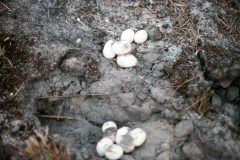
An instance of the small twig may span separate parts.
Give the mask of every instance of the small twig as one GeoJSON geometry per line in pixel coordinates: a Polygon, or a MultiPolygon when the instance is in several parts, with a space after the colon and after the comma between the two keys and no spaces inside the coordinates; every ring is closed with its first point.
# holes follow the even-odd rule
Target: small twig
{"type": "Polygon", "coordinates": [[[8,40],[10,38],[8,37],[4,39],[4,42],[8,40]]]}
{"type": "Polygon", "coordinates": [[[23,87],[24,85],[24,81],[19,88],[13,96],[13,98],[18,94],[23,87]]]}
{"type": "Polygon", "coordinates": [[[13,65],[9,59],[5,56],[3,57],[6,58],[11,67],[13,67],[13,65]]]}
{"type": "Polygon", "coordinates": [[[57,99],[72,98],[78,97],[91,96],[107,96],[115,94],[116,94],[118,93],[113,93],[101,94],[95,93],[93,94],[88,94],[74,95],[59,96],[45,96],[35,98],[37,99],[57,99]]]}
{"type": "Polygon", "coordinates": [[[215,16],[218,21],[220,22],[227,28],[230,26],[228,25],[221,19],[217,16],[215,16]]]}
{"type": "Polygon", "coordinates": [[[99,13],[97,13],[98,19],[100,24],[101,22],[102,24],[101,18],[99,13]]]}
{"type": "Polygon", "coordinates": [[[2,2],[0,1],[2,5],[10,11],[12,11],[9,7],[2,2]]]}
{"type": "Polygon", "coordinates": [[[81,24],[86,27],[89,27],[83,23],[80,19],[81,18],[77,18],[77,21],[81,24]]]}
{"type": "MultiPolygon", "coordinates": [[[[186,28],[174,27],[172,28],[174,29],[178,29],[182,31],[183,32],[187,32],[183,30],[186,28]]],[[[179,34],[180,34],[180,33],[179,32],[179,34]]]]}
{"type": "Polygon", "coordinates": [[[153,13],[155,14],[158,13],[149,7],[146,7],[153,13]]]}
{"type": "Polygon", "coordinates": [[[181,7],[185,7],[187,5],[179,3],[174,3],[172,2],[174,6],[181,7]]]}
{"type": "Polygon", "coordinates": [[[190,109],[190,108],[194,108],[194,106],[201,102],[203,100],[209,96],[204,96],[198,100],[185,109],[182,111],[184,112],[190,109]]]}
{"type": "Polygon", "coordinates": [[[76,118],[70,117],[61,116],[55,115],[36,115],[37,117],[48,118],[60,120],[60,119],[65,120],[78,120],[76,118]]]}
{"type": "Polygon", "coordinates": [[[177,90],[183,86],[185,84],[196,79],[197,78],[199,77],[197,76],[196,76],[192,78],[187,80],[180,84],[174,87],[176,87],[176,91],[177,90]]]}
{"type": "Polygon", "coordinates": [[[184,24],[179,27],[181,28],[187,24],[191,19],[190,17],[184,24]]]}

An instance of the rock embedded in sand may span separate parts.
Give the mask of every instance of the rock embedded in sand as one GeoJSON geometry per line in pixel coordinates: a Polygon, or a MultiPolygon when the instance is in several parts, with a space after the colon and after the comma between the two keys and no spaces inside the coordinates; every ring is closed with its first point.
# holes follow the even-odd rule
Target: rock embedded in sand
{"type": "Polygon", "coordinates": [[[127,54],[125,55],[121,55],[117,57],[117,63],[120,67],[127,68],[136,66],[138,62],[135,56],[131,54],[127,54]]]}
{"type": "Polygon", "coordinates": [[[151,27],[150,27],[148,31],[149,39],[151,39],[153,41],[158,41],[162,39],[163,37],[162,33],[160,31],[159,27],[153,26],[151,27]]]}
{"type": "Polygon", "coordinates": [[[169,151],[171,149],[169,144],[168,143],[165,143],[161,144],[161,148],[160,146],[161,151],[169,151]]]}
{"type": "Polygon", "coordinates": [[[144,30],[140,30],[136,32],[134,36],[134,42],[139,44],[143,43],[147,40],[148,36],[147,32],[144,30]]]}
{"type": "Polygon", "coordinates": [[[122,32],[120,40],[121,39],[123,41],[129,41],[127,42],[132,43],[134,39],[134,31],[131,29],[126,29],[126,30],[122,32]]]}
{"type": "Polygon", "coordinates": [[[171,152],[169,151],[165,151],[161,153],[156,159],[157,160],[171,160],[170,156],[171,158],[171,152]]]}
{"type": "Polygon", "coordinates": [[[203,158],[203,153],[201,149],[194,143],[192,142],[188,143],[186,143],[183,147],[182,149],[184,154],[185,153],[188,157],[191,157],[193,159],[199,158],[203,158]]]}
{"type": "Polygon", "coordinates": [[[79,38],[76,40],[77,45],[78,44],[80,44],[82,40],[79,38]]]}
{"type": "Polygon", "coordinates": [[[191,133],[192,132],[194,127],[193,126],[193,122],[190,120],[183,120],[179,122],[175,127],[175,136],[178,137],[182,137],[187,135],[191,133]]]}
{"type": "Polygon", "coordinates": [[[228,88],[227,91],[226,96],[229,101],[233,101],[234,100],[238,97],[239,97],[239,88],[237,87],[232,86],[228,88]]]}

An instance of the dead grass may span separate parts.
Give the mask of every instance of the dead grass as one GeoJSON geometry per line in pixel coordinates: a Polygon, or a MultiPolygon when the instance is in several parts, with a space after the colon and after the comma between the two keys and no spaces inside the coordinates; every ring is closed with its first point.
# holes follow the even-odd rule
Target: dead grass
{"type": "Polygon", "coordinates": [[[220,6],[227,12],[227,17],[216,16],[214,17],[213,18],[222,33],[230,37],[235,43],[239,45],[240,43],[240,26],[239,28],[240,22],[240,0],[239,2],[226,0],[213,0],[213,3],[215,3],[215,5],[220,6]]]}
{"type": "Polygon", "coordinates": [[[195,52],[197,53],[199,50],[200,36],[199,31],[194,23],[194,21],[191,15],[190,14],[190,7],[191,1],[185,0],[179,0],[181,1],[177,1],[177,3],[171,1],[171,6],[174,7],[176,14],[178,16],[174,17],[176,21],[176,25],[173,28],[173,36],[180,40],[182,45],[187,45],[182,47],[189,47],[189,45],[195,47],[195,52]],[[189,44],[189,40],[193,40],[192,44],[189,44]]]}
{"type": "Polygon", "coordinates": [[[26,147],[22,148],[24,149],[19,149],[20,151],[19,156],[20,154],[19,160],[58,160],[62,159],[65,160],[69,160],[73,159],[73,154],[69,147],[66,146],[63,142],[59,140],[57,136],[50,136],[48,133],[48,129],[43,130],[45,131],[36,131],[35,129],[35,135],[28,138],[30,139],[26,140],[26,147]]]}
{"type": "MultiPolygon", "coordinates": [[[[189,54],[194,53],[197,57],[197,55],[201,50],[201,37],[200,32],[197,27],[196,24],[195,20],[190,14],[190,9],[191,1],[185,0],[181,0],[176,3],[171,2],[171,6],[173,6],[177,15],[176,20],[176,24],[173,28],[173,34],[176,38],[181,40],[181,45],[183,45],[183,48],[189,47],[192,48],[192,52],[188,52],[187,54],[189,54]]],[[[201,92],[197,95],[190,95],[191,97],[190,105],[182,111],[192,110],[194,110],[201,116],[203,116],[211,109],[210,100],[212,94],[211,92],[211,88],[207,88],[201,92]]],[[[176,90],[187,90],[190,83],[197,83],[199,77],[194,75],[188,76],[185,75],[185,77],[180,76],[179,79],[174,84],[176,90]]],[[[194,74],[191,70],[189,73],[194,74]]]]}
{"type": "Polygon", "coordinates": [[[6,10],[11,12],[12,10],[4,3],[0,1],[0,13],[4,13],[5,11],[6,10]]]}
{"type": "Polygon", "coordinates": [[[180,81],[176,81],[174,87],[176,91],[183,90],[181,89],[186,89],[188,85],[191,81],[193,81],[197,79],[199,79],[199,77],[197,76],[193,76],[195,77],[185,80],[184,82],[180,81]]]}
{"type": "Polygon", "coordinates": [[[191,110],[195,110],[200,116],[204,116],[211,108],[210,99],[212,95],[212,91],[210,87],[208,88],[207,88],[200,94],[192,98],[191,103],[190,101],[190,106],[189,106],[183,111],[191,110]]]}

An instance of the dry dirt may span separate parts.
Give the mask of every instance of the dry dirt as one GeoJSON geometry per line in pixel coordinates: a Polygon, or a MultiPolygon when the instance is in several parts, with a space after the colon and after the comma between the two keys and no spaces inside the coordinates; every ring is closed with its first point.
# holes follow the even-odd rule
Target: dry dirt
{"type": "Polygon", "coordinates": [[[118,126],[142,127],[146,132],[148,136],[146,143],[130,154],[123,156],[121,160],[223,160],[227,159],[236,160],[240,157],[240,50],[240,0],[182,0],[178,1],[162,0],[92,0],[74,0],[68,1],[50,0],[46,1],[40,0],[0,0],[0,7],[0,159],[42,159],[80,159],[98,160],[105,159],[98,156],[95,150],[96,144],[102,137],[101,126],[105,121],[112,120],[116,122],[118,126]],[[110,39],[119,39],[121,32],[128,28],[136,30],[145,29],[149,35],[147,42],[139,45],[133,44],[135,48],[134,53],[139,62],[136,67],[125,69],[118,66],[115,60],[105,59],[101,53],[105,42],[110,39]],[[171,147],[167,149],[161,146],[167,143],[171,147]]]}

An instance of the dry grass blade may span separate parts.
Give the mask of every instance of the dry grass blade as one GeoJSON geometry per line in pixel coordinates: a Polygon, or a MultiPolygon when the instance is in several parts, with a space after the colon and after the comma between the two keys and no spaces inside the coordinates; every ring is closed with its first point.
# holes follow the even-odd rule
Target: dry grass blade
{"type": "Polygon", "coordinates": [[[174,86],[176,91],[177,90],[178,90],[185,86],[185,85],[191,81],[195,80],[196,79],[200,77],[196,76],[194,77],[189,79],[183,82],[178,85],[174,86]]]}
{"type": "Polygon", "coordinates": [[[10,11],[12,11],[9,7],[2,2],[0,1],[1,4],[10,11]]]}
{"type": "Polygon", "coordinates": [[[61,116],[55,115],[36,115],[37,117],[48,118],[60,120],[78,120],[76,118],[70,117],[61,116]]]}
{"type": "Polygon", "coordinates": [[[44,132],[36,131],[35,132],[35,136],[31,136],[26,142],[26,147],[20,152],[25,156],[23,157],[28,159],[35,160],[58,160],[62,159],[67,160],[71,160],[73,155],[72,154],[70,148],[68,147],[62,142],[58,140],[55,141],[55,137],[50,138],[48,131],[48,127],[44,132]]]}
{"type": "Polygon", "coordinates": [[[5,53],[5,48],[2,48],[0,45],[0,57],[3,56],[6,60],[7,58],[7,60],[11,67],[13,67],[13,64],[11,62],[5,55],[6,51],[5,53]]]}
{"type": "Polygon", "coordinates": [[[211,90],[212,89],[208,88],[200,94],[193,98],[193,101],[191,105],[182,111],[184,111],[184,112],[190,109],[192,109],[196,110],[199,115],[202,116],[206,113],[211,109],[211,105],[209,104],[210,98],[212,94],[211,90]]]}
{"type": "Polygon", "coordinates": [[[23,89],[24,85],[24,83],[22,83],[18,90],[17,90],[13,96],[13,98],[16,97],[19,92],[23,89]]]}
{"type": "Polygon", "coordinates": [[[85,97],[100,96],[107,96],[115,94],[118,94],[116,93],[109,93],[103,94],[97,93],[94,93],[90,94],[80,94],[74,95],[58,96],[44,96],[35,98],[38,100],[43,99],[48,99],[50,101],[55,101],[64,99],[68,98],[72,98],[85,97]]]}
{"type": "Polygon", "coordinates": [[[177,14],[177,17],[175,18],[177,22],[177,25],[173,27],[174,31],[174,35],[181,38],[184,42],[188,40],[189,39],[193,39],[193,44],[191,44],[195,46],[196,53],[199,49],[198,50],[200,35],[196,25],[194,25],[193,19],[190,13],[190,1],[182,0],[181,0],[177,2],[179,3],[171,3],[173,7],[174,7],[177,14]]]}

